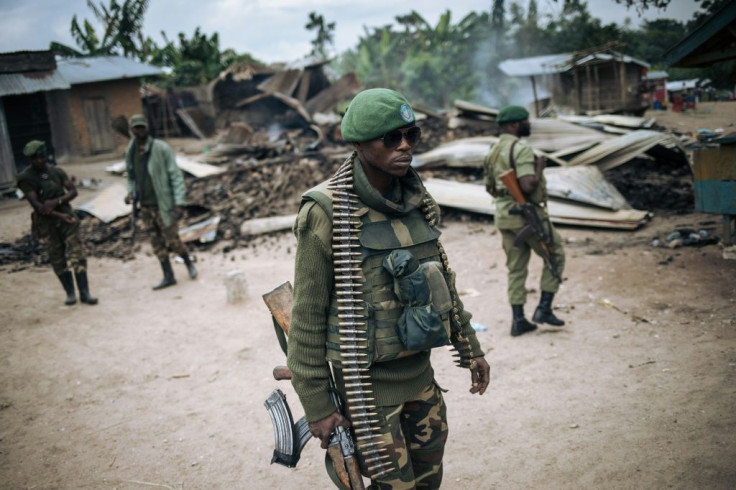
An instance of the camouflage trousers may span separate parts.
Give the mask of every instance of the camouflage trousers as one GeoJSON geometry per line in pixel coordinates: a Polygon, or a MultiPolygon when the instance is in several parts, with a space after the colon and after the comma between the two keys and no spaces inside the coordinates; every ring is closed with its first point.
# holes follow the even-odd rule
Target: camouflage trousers
{"type": "MultiPolygon", "coordinates": [[[[519,230],[501,229],[502,243],[507,259],[508,281],[507,288],[509,303],[513,305],[524,305],[526,301],[526,281],[528,274],[528,266],[532,251],[541,257],[542,251],[539,239],[534,236],[529,238],[518,247],[513,244],[519,230]]],[[[560,278],[563,274],[565,263],[565,254],[562,242],[562,238],[551,223],[546,223],[549,227],[549,232],[553,240],[553,244],[550,248],[551,255],[556,263],[556,268],[560,278]]],[[[559,288],[559,282],[554,278],[547,265],[543,265],[543,269],[540,281],[540,288],[542,292],[556,293],[559,288]]]]}
{"type": "MultiPolygon", "coordinates": [[[[443,475],[442,461],[448,434],[446,407],[442,394],[438,386],[433,382],[413,399],[401,405],[378,407],[379,419],[383,422],[380,437],[394,465],[390,472],[371,482],[370,489],[436,489],[440,487],[443,475]]],[[[361,462],[362,469],[365,473],[365,465],[361,462]]]]}
{"type": "Polygon", "coordinates": [[[178,224],[175,223],[169,226],[165,226],[157,207],[147,206],[140,207],[140,217],[146,230],[150,233],[150,240],[154,253],[159,260],[165,260],[169,258],[169,253],[173,253],[180,256],[184,256],[188,254],[188,250],[181,240],[178,231],[178,224]]]}
{"type": "Polygon", "coordinates": [[[76,273],[87,272],[87,263],[79,230],[79,221],[69,224],[57,219],[38,219],[35,228],[38,237],[43,244],[54,271],[58,276],[64,273],[69,265],[71,270],[76,273]]]}

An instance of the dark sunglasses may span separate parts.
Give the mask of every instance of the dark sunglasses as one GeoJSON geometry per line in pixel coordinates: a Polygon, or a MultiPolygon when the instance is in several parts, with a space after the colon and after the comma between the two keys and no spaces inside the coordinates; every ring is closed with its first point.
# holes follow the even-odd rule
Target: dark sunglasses
{"type": "Polygon", "coordinates": [[[402,139],[406,139],[408,144],[413,147],[418,143],[421,137],[421,129],[415,125],[405,130],[398,129],[390,131],[381,136],[379,139],[383,140],[384,146],[387,149],[396,149],[401,143],[402,139]]]}

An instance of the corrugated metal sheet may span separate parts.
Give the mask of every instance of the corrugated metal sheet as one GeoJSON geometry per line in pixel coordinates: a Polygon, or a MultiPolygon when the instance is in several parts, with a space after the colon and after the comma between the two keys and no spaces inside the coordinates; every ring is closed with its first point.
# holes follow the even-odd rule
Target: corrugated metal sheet
{"type": "MultiPolygon", "coordinates": [[[[643,225],[651,215],[646,211],[631,209],[610,210],[558,199],[550,198],[548,202],[548,210],[551,221],[556,224],[562,224],[628,230],[633,230],[643,225]]],[[[458,182],[432,178],[423,181],[427,190],[440,206],[461,209],[482,214],[495,215],[495,204],[493,199],[486,191],[484,186],[480,184],[458,182]]]]}
{"type": "Polygon", "coordinates": [[[0,74],[0,96],[27,94],[45,91],[64,89],[69,89],[70,85],[57,69],[49,72],[35,72],[4,74],[0,74]]]}
{"type": "Polygon", "coordinates": [[[571,57],[571,53],[558,54],[516,59],[509,59],[499,63],[499,69],[507,75],[512,77],[519,76],[525,76],[557,73],[564,70],[563,69],[568,63],[571,57]]]}
{"type": "Polygon", "coordinates": [[[658,71],[649,71],[643,78],[646,80],[655,80],[659,79],[666,78],[668,77],[668,73],[665,71],[660,71],[662,70],[658,71]]]}
{"type": "Polygon", "coordinates": [[[101,57],[77,58],[62,59],[57,61],[58,69],[64,78],[71,85],[120,79],[162,75],[164,72],[162,68],[139,62],[129,58],[114,56],[101,57]]]}

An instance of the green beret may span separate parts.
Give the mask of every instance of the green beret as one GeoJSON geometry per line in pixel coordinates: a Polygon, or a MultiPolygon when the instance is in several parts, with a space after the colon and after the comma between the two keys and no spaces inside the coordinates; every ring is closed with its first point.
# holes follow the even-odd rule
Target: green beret
{"type": "Polygon", "coordinates": [[[132,128],[138,126],[143,126],[148,127],[148,123],[147,118],[143,115],[140,114],[136,114],[131,117],[129,121],[129,127],[132,128]]]}
{"type": "Polygon", "coordinates": [[[345,141],[354,142],[370,141],[381,136],[385,133],[414,122],[415,118],[413,110],[405,97],[397,92],[389,89],[381,88],[375,88],[362,91],[357,94],[348,107],[347,111],[342,120],[341,126],[342,136],[345,141]]]}
{"type": "Polygon", "coordinates": [[[529,112],[524,108],[520,106],[506,106],[500,110],[497,117],[497,121],[499,124],[506,123],[510,123],[525,120],[529,118],[529,112]]]}
{"type": "Polygon", "coordinates": [[[45,142],[38,140],[32,140],[26,144],[23,150],[23,154],[27,157],[30,157],[40,155],[46,155],[46,146],[45,142]]]}

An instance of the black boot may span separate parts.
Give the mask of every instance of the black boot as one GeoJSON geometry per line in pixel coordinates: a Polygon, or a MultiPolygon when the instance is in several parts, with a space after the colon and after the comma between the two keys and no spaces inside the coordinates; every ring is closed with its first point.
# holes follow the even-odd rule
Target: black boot
{"type": "Polygon", "coordinates": [[[161,282],[153,287],[152,290],[157,290],[165,288],[176,284],[176,280],[174,277],[173,271],[169,260],[168,258],[160,261],[164,276],[161,282]]]}
{"type": "Polygon", "coordinates": [[[562,326],[566,323],[555,316],[552,310],[552,302],[554,297],[554,293],[542,291],[541,295],[540,302],[533,316],[533,321],[539,323],[545,323],[554,326],[562,326]]]}
{"type": "Polygon", "coordinates": [[[75,276],[80,295],[80,301],[86,304],[93,305],[98,303],[98,299],[91,296],[89,291],[88,280],[86,271],[81,272],[75,272],[75,276]]]}
{"type": "Polygon", "coordinates": [[[67,270],[58,276],[66,292],[67,296],[65,301],[65,305],[74,305],[76,301],[74,282],[72,272],[67,270]]]}
{"type": "Polygon", "coordinates": [[[527,320],[524,316],[523,305],[512,305],[512,314],[513,314],[511,330],[511,336],[519,336],[525,333],[531,332],[537,328],[537,326],[527,320]]]}
{"type": "Polygon", "coordinates": [[[189,255],[185,253],[182,257],[188,270],[189,276],[191,279],[195,279],[197,277],[198,273],[198,272],[193,263],[189,255]]]}

